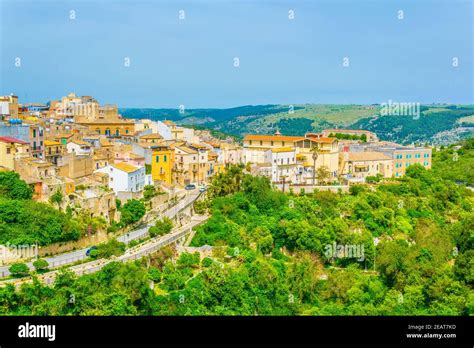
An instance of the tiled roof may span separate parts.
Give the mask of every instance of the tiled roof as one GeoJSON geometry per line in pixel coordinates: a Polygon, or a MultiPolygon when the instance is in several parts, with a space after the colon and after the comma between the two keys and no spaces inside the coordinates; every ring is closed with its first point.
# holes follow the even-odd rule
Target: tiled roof
{"type": "Polygon", "coordinates": [[[279,148],[275,148],[271,149],[271,151],[276,153],[287,152],[294,152],[295,150],[294,148],[288,147],[283,147],[279,148]]]}
{"type": "Polygon", "coordinates": [[[134,172],[140,169],[140,168],[125,162],[121,162],[112,164],[110,165],[114,167],[114,168],[130,173],[134,172]]]}
{"type": "Polygon", "coordinates": [[[349,161],[368,161],[387,160],[391,160],[392,158],[380,152],[372,151],[369,151],[365,152],[350,152],[349,155],[349,161]]]}
{"type": "Polygon", "coordinates": [[[293,141],[302,140],[305,138],[301,136],[287,136],[257,135],[248,135],[244,137],[244,141],[248,140],[265,141],[293,141]]]}
{"type": "Polygon", "coordinates": [[[61,143],[57,141],[47,140],[45,140],[44,143],[45,146],[56,146],[61,145],[61,143]]]}
{"type": "Polygon", "coordinates": [[[2,142],[9,143],[28,144],[28,143],[20,139],[19,139],[12,137],[0,137],[0,141],[2,142]]]}

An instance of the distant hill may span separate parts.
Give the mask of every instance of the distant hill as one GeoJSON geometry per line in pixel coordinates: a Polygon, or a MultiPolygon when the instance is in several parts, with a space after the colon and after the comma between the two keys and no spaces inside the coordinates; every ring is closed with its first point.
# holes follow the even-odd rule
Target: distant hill
{"type": "Polygon", "coordinates": [[[380,116],[381,105],[344,105],[322,104],[302,104],[300,105],[250,105],[224,109],[189,109],[182,112],[178,109],[120,109],[119,111],[124,117],[133,118],[147,118],[155,120],[173,120],[179,124],[198,125],[202,127],[214,129],[225,134],[230,134],[241,137],[247,134],[271,134],[278,130],[283,134],[290,135],[302,135],[309,131],[316,132],[326,128],[361,129],[366,129],[377,133],[380,139],[394,141],[405,144],[415,142],[432,142],[440,144],[450,144],[473,135],[474,126],[474,106],[438,105],[427,105],[420,108],[421,113],[418,119],[411,116],[380,116]]]}

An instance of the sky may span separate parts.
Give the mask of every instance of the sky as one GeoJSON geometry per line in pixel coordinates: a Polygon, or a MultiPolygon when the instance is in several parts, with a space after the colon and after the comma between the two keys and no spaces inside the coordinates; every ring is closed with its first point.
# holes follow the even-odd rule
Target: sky
{"type": "Polygon", "coordinates": [[[449,103],[474,104],[473,39],[473,2],[469,0],[349,0],[237,1],[195,0],[191,1],[95,0],[72,1],[60,0],[0,0],[0,95],[14,94],[19,96],[20,103],[43,102],[58,99],[71,92],[81,95],[91,95],[103,103],[116,104],[120,107],[193,108],[224,108],[244,105],[322,103],[363,104],[392,102],[449,103]]]}

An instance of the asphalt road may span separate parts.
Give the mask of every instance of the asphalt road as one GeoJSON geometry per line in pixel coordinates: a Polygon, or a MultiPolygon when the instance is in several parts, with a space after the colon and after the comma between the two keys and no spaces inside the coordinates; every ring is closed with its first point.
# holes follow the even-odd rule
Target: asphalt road
{"type": "MultiPolygon", "coordinates": [[[[52,268],[73,263],[87,258],[86,252],[90,247],[46,258],[44,258],[52,268]]],[[[194,190],[187,193],[187,194],[179,203],[163,212],[160,217],[166,216],[172,218],[178,214],[182,210],[195,201],[200,196],[200,192],[198,190],[194,190]]],[[[149,223],[144,225],[117,238],[119,241],[127,243],[133,240],[145,237],[148,232],[148,229],[154,224],[149,223]]],[[[0,266],[0,277],[8,276],[10,273],[8,269],[10,265],[0,266]]],[[[30,270],[34,268],[31,261],[26,263],[30,270]]]]}

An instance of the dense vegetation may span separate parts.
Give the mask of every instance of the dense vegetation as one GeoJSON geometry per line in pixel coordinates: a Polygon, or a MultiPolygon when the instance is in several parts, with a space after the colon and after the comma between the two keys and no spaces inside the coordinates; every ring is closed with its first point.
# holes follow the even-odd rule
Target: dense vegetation
{"type": "MultiPolygon", "coordinates": [[[[249,176],[239,167],[233,167],[226,173],[218,176],[209,190],[210,199],[207,205],[213,216],[198,229],[191,245],[198,246],[208,244],[213,246],[212,256],[199,260],[197,254],[184,253],[174,261],[170,260],[172,249],[163,249],[148,261],[144,260],[126,264],[111,263],[100,272],[77,278],[68,273],[60,275],[52,288],[37,282],[25,285],[16,293],[12,285],[0,289],[0,314],[72,315],[362,315],[473,315],[474,299],[472,288],[474,280],[473,237],[474,226],[473,193],[464,187],[418,165],[409,167],[405,178],[382,181],[378,186],[352,186],[350,194],[324,192],[285,195],[272,189],[267,179],[249,176]],[[328,245],[363,245],[363,257],[342,257],[339,253],[328,255],[328,245]],[[379,242],[375,249],[374,240],[379,242]]],[[[452,169],[463,165],[460,160],[452,164],[452,169]]],[[[471,156],[473,150],[467,146],[464,154],[471,156]]]]}
{"type": "MultiPolygon", "coordinates": [[[[473,107],[459,107],[454,106],[441,109],[429,109],[426,107],[421,107],[421,113],[419,118],[411,116],[380,116],[362,119],[353,124],[350,128],[355,129],[362,129],[369,130],[376,133],[380,139],[398,142],[404,144],[415,142],[442,142],[444,139],[434,139],[434,136],[442,132],[450,131],[457,127],[457,123],[464,117],[472,115],[474,111],[473,107]]],[[[469,131],[464,135],[469,137],[469,131]]],[[[448,140],[452,140],[447,134],[448,140]]]]}
{"type": "Polygon", "coordinates": [[[363,134],[359,136],[354,134],[354,135],[342,133],[331,133],[330,132],[329,137],[334,137],[338,139],[349,140],[361,140],[362,142],[366,142],[367,140],[367,138],[366,134],[363,134]]]}
{"type": "Polygon", "coordinates": [[[433,151],[432,161],[433,159],[433,171],[437,176],[454,181],[458,183],[474,186],[474,138],[468,138],[459,145],[452,145],[439,151],[433,151]]]}
{"type": "Polygon", "coordinates": [[[342,105],[320,104],[303,104],[301,105],[267,105],[245,106],[227,109],[187,109],[182,112],[178,109],[121,109],[120,111],[125,117],[140,118],[149,118],[157,120],[170,119],[180,123],[189,125],[193,124],[208,129],[213,129],[215,136],[225,136],[231,134],[240,137],[247,134],[272,134],[277,130],[286,135],[302,135],[309,131],[319,131],[330,128],[365,129],[375,132],[381,139],[406,144],[414,142],[427,142],[439,144],[448,144],[472,136],[474,124],[474,109],[472,105],[465,106],[449,105],[421,105],[419,119],[416,115],[406,116],[380,116],[381,105],[342,105]]]}
{"type": "Polygon", "coordinates": [[[87,222],[80,219],[73,218],[69,215],[59,211],[48,204],[39,203],[32,200],[32,190],[24,181],[20,179],[18,174],[14,172],[0,172],[0,244],[21,245],[32,245],[36,243],[40,245],[47,245],[56,242],[74,240],[78,239],[88,226],[87,222]]]}

